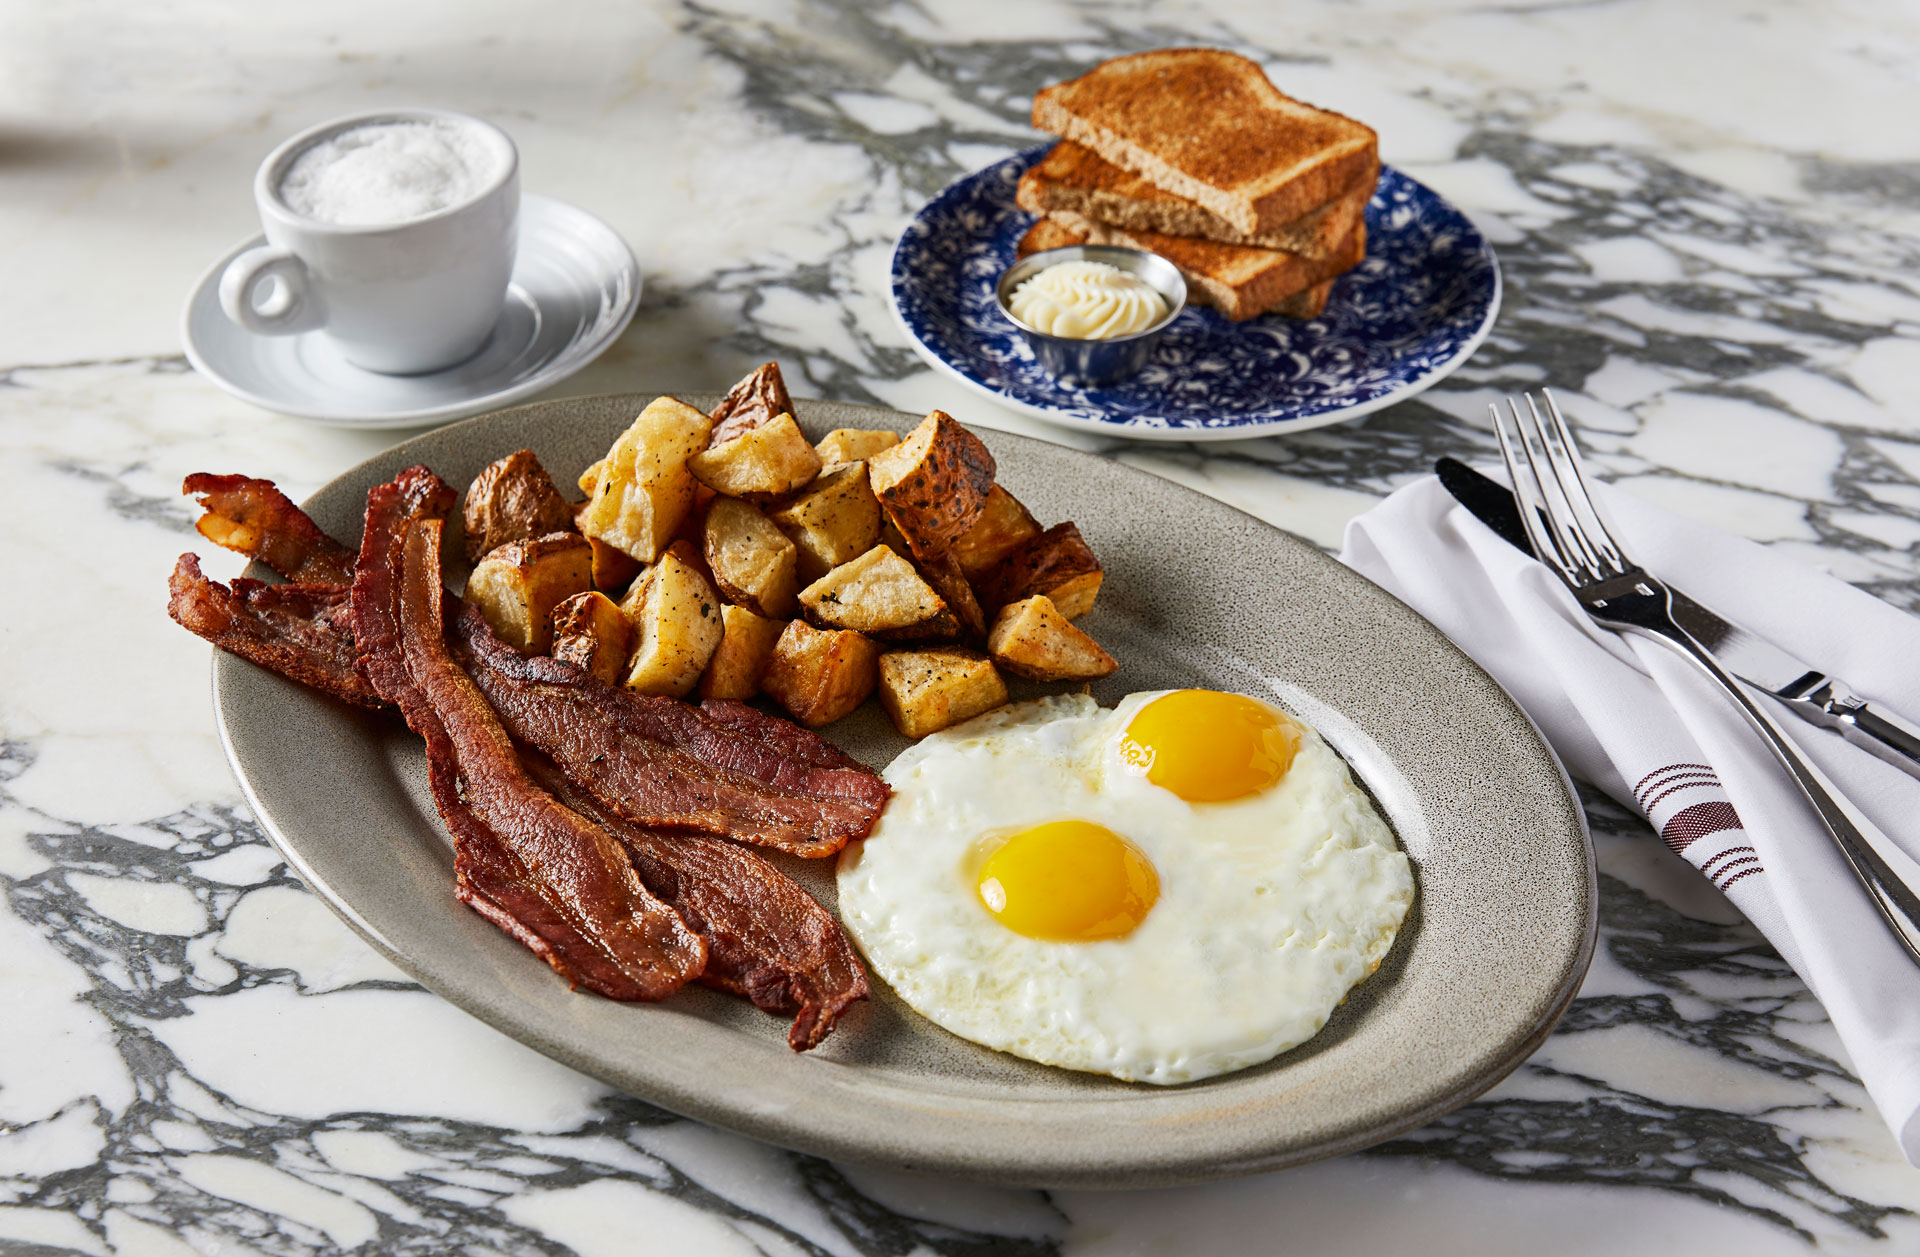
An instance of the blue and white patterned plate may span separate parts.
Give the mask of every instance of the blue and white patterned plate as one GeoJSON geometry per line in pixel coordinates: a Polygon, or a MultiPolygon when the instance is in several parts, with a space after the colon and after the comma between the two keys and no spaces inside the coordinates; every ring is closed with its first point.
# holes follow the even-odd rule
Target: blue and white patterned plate
{"type": "Polygon", "coordinates": [[[1486,336],[1500,307],[1501,277],[1491,246],[1461,212],[1434,191],[1386,166],[1366,211],[1368,247],[1363,262],[1337,280],[1323,315],[1305,322],[1273,314],[1236,324],[1209,309],[1190,307],[1178,317],[1141,374],[1114,386],[1087,388],[1062,383],[1042,371],[1017,329],[998,312],[994,286],[1035,217],[1014,202],[1018,180],[1050,147],[1040,145],[950,184],[915,216],[897,244],[892,263],[893,309],[915,348],[935,369],[1015,410],[1066,426],[1137,439],[1194,441],[1230,439],[1302,430],[1356,418],[1417,394],[1465,362],[1486,336]]]}

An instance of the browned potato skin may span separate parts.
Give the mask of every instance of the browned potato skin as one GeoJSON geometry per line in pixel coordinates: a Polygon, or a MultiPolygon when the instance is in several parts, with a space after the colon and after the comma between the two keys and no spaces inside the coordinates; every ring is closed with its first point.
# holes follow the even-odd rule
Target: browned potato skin
{"type": "Polygon", "coordinates": [[[477,605],[495,634],[524,652],[545,653],[552,643],[552,612],[559,603],[591,587],[591,549],[585,538],[574,532],[556,532],[538,538],[508,543],[485,555],[468,578],[465,598],[477,605]]]}
{"type": "Polygon", "coordinates": [[[951,552],[945,552],[917,562],[916,566],[921,575],[949,606],[958,621],[960,631],[967,637],[977,640],[984,638],[987,628],[983,610],[969,581],[951,552]]]}
{"type": "Polygon", "coordinates": [[[1036,520],[1019,501],[996,483],[991,488],[979,517],[972,526],[953,543],[951,552],[966,576],[974,579],[1042,531],[1036,520]]]}
{"type": "Polygon", "coordinates": [[[890,518],[906,538],[915,557],[921,558],[944,551],[973,525],[983,509],[994,478],[995,462],[983,443],[949,415],[935,409],[900,443],[868,458],[870,486],[890,518]]]}
{"type": "Polygon", "coordinates": [[[874,454],[898,444],[901,439],[898,434],[889,430],[867,430],[844,428],[830,431],[815,447],[824,464],[864,461],[874,454]]]}
{"type": "Polygon", "coordinates": [[[762,617],[742,606],[728,605],[722,608],[723,639],[699,681],[698,692],[701,698],[719,698],[745,701],[760,691],[760,678],[785,627],[785,621],[762,617]]]}
{"type": "Polygon", "coordinates": [[[866,553],[880,539],[882,511],[869,486],[867,465],[862,462],[826,468],[812,483],[766,513],[793,540],[798,548],[797,571],[802,584],[814,582],[831,569],[866,553]]]}
{"type": "Polygon", "coordinates": [[[1117,662],[1089,636],[1068,620],[1045,595],[1034,595],[1001,609],[988,636],[988,650],[995,662],[1015,674],[1035,681],[1088,680],[1108,676],[1117,669],[1117,662]]]}
{"type": "Polygon", "coordinates": [[[609,685],[617,684],[634,646],[635,634],[632,622],[614,601],[597,591],[587,591],[568,598],[555,607],[552,617],[552,656],[578,664],[609,685]]]}
{"type": "Polygon", "coordinates": [[[533,452],[523,448],[486,466],[467,489],[462,511],[465,534],[465,553],[471,564],[501,545],[574,528],[574,507],[567,502],[533,452]]]}
{"type": "Polygon", "coordinates": [[[641,694],[679,698],[689,694],[723,640],[721,603],[685,543],[676,543],[631,589],[620,608],[634,623],[637,641],[622,684],[641,694]]]}
{"type": "Polygon", "coordinates": [[[714,425],[710,441],[713,446],[721,445],[783,414],[793,414],[793,405],[777,362],[768,362],[751,372],[736,384],[709,415],[714,425]]]}
{"type": "Polygon", "coordinates": [[[1071,619],[1092,609],[1103,577],[1099,562],[1073,522],[1058,524],[1019,546],[974,583],[982,604],[992,611],[1037,594],[1046,594],[1061,613],[1071,619]]]}
{"type": "Polygon", "coordinates": [[[822,460],[790,414],[782,414],[724,443],[711,446],[689,459],[688,470],[703,484],[718,494],[764,501],[787,495],[809,484],[822,469],[822,460]]]}
{"type": "Polygon", "coordinates": [[[936,647],[917,650],[899,650],[884,652],[879,661],[879,699],[902,736],[917,739],[1007,703],[1008,689],[991,660],[978,652],[960,647],[936,647]]]}
{"type": "Polygon", "coordinates": [[[879,648],[871,639],[851,630],[819,630],[797,619],[784,629],[761,677],[761,688],[804,725],[817,728],[851,713],[873,690],[877,682],[879,648]]]}
{"type": "Polygon", "coordinates": [[[814,624],[824,628],[857,630],[879,639],[952,637],[959,629],[953,612],[908,560],[880,544],[854,560],[838,566],[800,592],[799,599],[804,614],[814,624]]]}

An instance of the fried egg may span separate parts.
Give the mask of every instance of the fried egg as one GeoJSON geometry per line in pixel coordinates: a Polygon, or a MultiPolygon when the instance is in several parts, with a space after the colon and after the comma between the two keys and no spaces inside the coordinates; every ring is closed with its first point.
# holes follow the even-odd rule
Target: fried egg
{"type": "Polygon", "coordinates": [[[843,923],[876,972],[915,1010],[956,1035],[1037,1062],[1159,1085],[1189,1082],[1258,1064],[1314,1036],[1351,988],[1377,968],[1413,900],[1412,868],[1372,803],[1317,732],[1266,703],[1239,695],[1189,690],[1134,694],[1109,711],[1087,696],[1058,696],[1011,705],[923,739],[894,760],[883,775],[896,792],[870,838],[843,851],[837,871],[843,923]]]}

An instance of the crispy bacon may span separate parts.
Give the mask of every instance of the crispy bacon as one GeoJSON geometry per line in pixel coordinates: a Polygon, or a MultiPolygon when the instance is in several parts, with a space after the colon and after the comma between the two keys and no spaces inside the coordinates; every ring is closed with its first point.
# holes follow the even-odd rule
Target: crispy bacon
{"type": "Polygon", "coordinates": [[[289,584],[274,586],[240,577],[228,588],[203,576],[196,555],[182,554],[169,581],[169,613],[179,624],[224,650],[345,701],[376,708],[385,704],[355,668],[356,651],[351,631],[350,588],[343,584],[289,584]]]}
{"type": "Polygon", "coordinates": [[[427,469],[413,466],[370,492],[352,599],[362,673],[426,741],[429,776],[437,807],[455,840],[458,897],[533,950],[570,981],[619,1000],[661,999],[703,972],[706,946],[678,915],[647,891],[618,841],[543,791],[528,777],[505,730],[446,649],[440,548],[445,515],[454,492],[427,469]]]}
{"type": "Polygon", "coordinates": [[[876,775],[806,730],[732,703],[701,710],[672,699],[644,696],[605,683],[577,664],[542,656],[525,657],[493,635],[476,609],[468,606],[453,622],[453,651],[514,738],[549,755],[569,778],[628,822],[649,828],[690,829],[756,843],[806,857],[824,857],[869,834],[891,791],[876,775]]]}
{"type": "Polygon", "coordinates": [[[766,859],[739,845],[694,832],[667,832],[629,824],[571,782],[544,756],[528,751],[524,759],[531,775],[560,800],[623,842],[647,887],[676,910],[708,945],[708,961],[701,982],[747,998],[764,1011],[796,1015],[788,1036],[793,1051],[806,1051],[822,1042],[848,1006],[868,996],[866,973],[839,923],[805,891],[766,859]]]}
{"type": "Polygon", "coordinates": [[[187,476],[181,492],[196,495],[206,513],[196,524],[197,531],[216,544],[260,560],[293,582],[348,584],[353,578],[355,553],[327,535],[270,481],[235,475],[197,473],[187,476]]]}

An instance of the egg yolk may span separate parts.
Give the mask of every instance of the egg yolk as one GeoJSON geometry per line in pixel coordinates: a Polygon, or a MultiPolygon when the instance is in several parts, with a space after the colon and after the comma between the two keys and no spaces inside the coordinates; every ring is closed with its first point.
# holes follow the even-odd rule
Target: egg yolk
{"type": "Polygon", "coordinates": [[[1289,718],[1262,703],[1240,695],[1201,690],[1172,691],[1144,706],[1130,721],[1119,745],[1124,758],[1150,781],[1189,802],[1222,802],[1261,792],[1275,785],[1288,771],[1299,745],[1298,726],[1289,718]]]}
{"type": "Polygon", "coordinates": [[[1158,876],[1146,857],[1119,835],[1101,825],[1077,819],[1044,823],[1015,833],[986,860],[979,873],[977,892],[982,902],[1006,928],[1028,937],[1052,941],[1093,941],[1125,937],[1142,922],[1158,897],[1158,876]]]}

